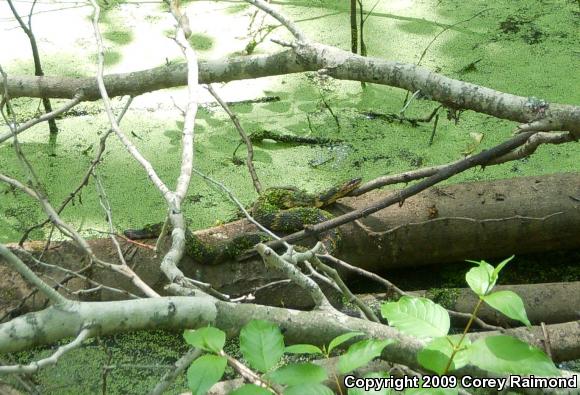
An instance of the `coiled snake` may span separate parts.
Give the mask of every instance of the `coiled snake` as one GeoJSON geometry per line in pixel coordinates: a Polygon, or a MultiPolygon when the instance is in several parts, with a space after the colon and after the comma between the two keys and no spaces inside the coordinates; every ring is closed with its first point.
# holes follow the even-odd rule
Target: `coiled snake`
{"type": "MultiPolygon", "coordinates": [[[[340,198],[345,196],[360,185],[361,179],[357,178],[345,182],[316,195],[291,187],[275,187],[265,190],[251,207],[250,212],[259,223],[274,232],[290,233],[301,230],[307,225],[315,224],[333,218],[332,214],[322,208],[330,205],[340,198]]],[[[233,259],[244,251],[259,243],[271,239],[265,233],[259,232],[244,233],[227,241],[213,244],[204,242],[187,229],[186,234],[186,253],[197,262],[204,264],[214,264],[226,260],[233,259]]],[[[142,239],[158,237],[161,232],[162,224],[147,225],[141,229],[129,229],[123,232],[130,239],[142,239]]],[[[334,251],[340,241],[340,234],[338,229],[333,229],[319,235],[319,239],[330,253],[334,251]]]]}

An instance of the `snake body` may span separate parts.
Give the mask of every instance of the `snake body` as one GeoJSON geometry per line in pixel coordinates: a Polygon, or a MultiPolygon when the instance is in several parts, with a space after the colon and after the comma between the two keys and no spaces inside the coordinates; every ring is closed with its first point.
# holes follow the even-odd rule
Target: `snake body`
{"type": "MultiPolygon", "coordinates": [[[[315,224],[333,218],[332,214],[322,208],[332,204],[337,200],[357,188],[361,181],[360,177],[343,183],[320,194],[314,195],[293,187],[275,187],[264,190],[249,210],[256,221],[274,232],[290,233],[301,230],[307,225],[315,224]]],[[[197,262],[204,264],[213,264],[226,260],[233,259],[241,253],[261,242],[269,240],[268,236],[261,232],[255,232],[245,233],[225,242],[215,243],[208,243],[203,241],[187,228],[186,233],[186,254],[197,262]]],[[[131,239],[157,238],[161,232],[162,224],[158,224],[148,225],[141,229],[131,229],[124,231],[125,236],[131,239]]],[[[321,234],[319,238],[329,252],[335,251],[340,239],[340,233],[336,228],[321,234]]]]}

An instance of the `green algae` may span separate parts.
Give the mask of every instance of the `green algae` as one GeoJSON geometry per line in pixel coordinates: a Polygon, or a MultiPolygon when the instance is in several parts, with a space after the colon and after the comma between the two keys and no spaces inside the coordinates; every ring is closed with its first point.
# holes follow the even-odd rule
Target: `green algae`
{"type": "MultiPolygon", "coordinates": [[[[314,193],[348,178],[362,176],[365,180],[422,166],[441,164],[462,157],[462,152],[473,143],[470,132],[485,133],[477,149],[486,149],[507,139],[517,125],[513,122],[465,111],[457,125],[441,116],[432,147],[428,145],[432,125],[408,125],[365,116],[364,112],[398,113],[406,94],[400,89],[369,84],[363,91],[359,82],[318,80],[314,72],[227,84],[234,92],[259,83],[252,96],[280,96],[282,101],[234,107],[247,132],[270,129],[344,140],[340,145],[302,146],[265,142],[255,145],[255,167],[264,186],[292,185],[314,193]],[[340,119],[341,130],[322,102],[321,94],[340,119]]],[[[514,94],[579,105],[580,91],[569,88],[580,85],[578,70],[578,14],[576,3],[520,0],[501,2],[424,1],[420,2],[381,2],[365,22],[365,34],[369,55],[416,63],[437,32],[449,28],[430,47],[421,65],[456,78],[514,94]],[[479,59],[475,68],[465,72],[464,67],[479,59]],[[452,27],[480,12],[473,20],[452,27]]],[[[54,153],[50,150],[46,125],[38,125],[21,136],[22,147],[45,186],[50,200],[56,207],[81,180],[108,125],[99,103],[84,103],[75,109],[77,115],[58,120],[60,131],[54,153]]],[[[113,212],[113,220],[117,231],[163,220],[167,205],[139,166],[113,135],[99,168],[113,212]]],[[[120,366],[109,374],[108,393],[146,393],[158,379],[162,369],[127,368],[120,365],[170,364],[186,350],[180,334],[157,336],[142,332],[103,340],[113,352],[112,364],[120,366]]],[[[243,163],[231,159],[240,139],[229,119],[221,110],[199,110],[196,128],[195,164],[200,170],[227,185],[245,205],[257,197],[243,163]]],[[[126,116],[121,126],[172,189],[179,171],[181,133],[175,112],[138,104],[126,116]]],[[[102,365],[108,360],[102,345],[88,341],[86,346],[64,357],[58,366],[44,370],[36,376],[48,393],[100,393],[102,365]]],[[[580,170],[578,143],[542,147],[530,158],[482,169],[473,169],[454,177],[450,182],[486,180],[580,170]]],[[[345,49],[349,48],[348,4],[344,1],[284,1],[284,12],[313,38],[345,49]]],[[[194,176],[182,208],[193,230],[236,217],[238,209],[221,191],[194,176]]],[[[16,241],[24,229],[44,219],[43,211],[28,197],[0,183],[0,243],[16,241]]],[[[99,232],[107,229],[92,180],[61,216],[87,237],[102,237],[99,232]]],[[[94,68],[89,59],[94,49],[92,44],[66,52],[42,54],[46,75],[93,76],[94,68]]],[[[502,283],[523,282],[527,280],[556,281],[562,277],[561,269],[546,260],[532,264],[516,259],[511,266],[525,266],[514,279],[509,276],[512,271],[502,272],[502,283]]],[[[105,34],[113,51],[123,54],[123,45],[138,44],[140,37],[123,26],[123,13],[113,8],[104,15],[105,34]]],[[[0,171],[22,180],[24,174],[9,142],[0,145],[0,171]]],[[[195,33],[212,40],[202,55],[210,57],[225,56],[220,45],[235,38],[201,31],[195,33]]],[[[441,287],[464,286],[465,263],[461,263],[441,275],[441,287]]],[[[13,100],[20,122],[36,114],[38,99],[13,100]]],[[[418,99],[405,111],[408,117],[425,117],[438,104],[418,99]]],[[[10,74],[32,73],[30,60],[16,60],[4,66],[10,74]]],[[[22,353],[18,361],[25,362],[51,354],[55,349],[22,353]]],[[[256,47],[256,52],[277,51],[278,47],[267,42],[256,47]]],[[[227,5],[221,12],[238,14],[246,5],[227,5]]],[[[47,237],[49,227],[31,234],[36,239],[47,237]]],[[[577,269],[564,272],[564,278],[578,279],[577,269]]],[[[160,19],[150,15],[146,19],[153,28],[160,19]]],[[[177,381],[175,392],[186,387],[184,381],[177,381]]],[[[244,160],[246,154],[241,146],[236,154],[244,160]]],[[[281,29],[275,30],[283,39],[289,36],[281,29]]],[[[136,58],[134,70],[143,68],[136,58]]],[[[243,49],[247,42],[239,42],[238,49],[243,49]]]]}
{"type": "MultiPolygon", "coordinates": [[[[364,117],[360,111],[395,112],[401,108],[404,92],[394,88],[370,85],[363,91],[357,82],[329,81],[318,87],[312,73],[268,78],[270,82],[264,94],[281,96],[283,101],[235,107],[247,132],[274,127],[299,135],[311,135],[346,140],[341,146],[290,146],[283,144],[262,143],[256,145],[256,168],[264,185],[278,185],[281,173],[285,183],[316,192],[348,177],[362,176],[367,179],[458,159],[473,141],[469,133],[475,130],[486,135],[477,149],[488,148],[504,140],[512,133],[515,123],[471,112],[463,113],[458,124],[441,119],[432,147],[428,145],[432,125],[413,126],[364,117]],[[321,92],[342,121],[338,131],[334,119],[321,103],[321,92]],[[310,129],[306,117],[308,113],[311,119],[310,129]]],[[[574,67],[569,48],[578,40],[571,34],[575,24],[567,7],[548,6],[559,23],[556,32],[548,33],[545,41],[535,44],[530,56],[530,45],[501,31],[501,23],[521,11],[521,20],[534,20],[542,29],[547,29],[546,18],[534,14],[522,1],[503,10],[487,11],[471,21],[444,33],[430,48],[422,63],[429,68],[439,68],[445,74],[505,91],[562,102],[578,103],[579,92],[565,89],[580,77],[569,71],[574,67]],[[476,71],[460,75],[461,68],[481,56],[476,71]],[[517,60],[523,55],[528,61],[517,60]]],[[[372,55],[414,62],[433,36],[431,31],[469,17],[481,10],[481,6],[446,2],[437,6],[425,4],[394,13],[378,7],[366,23],[367,43],[372,55]],[[411,22],[428,28],[402,29],[398,25],[411,22]],[[385,28],[392,34],[389,40],[381,40],[385,28]],[[398,42],[408,43],[400,48],[392,46],[398,42]]],[[[97,145],[98,137],[107,127],[103,116],[62,119],[56,157],[48,157],[48,147],[39,148],[47,138],[45,125],[39,125],[22,137],[27,153],[32,156],[42,179],[48,179],[49,196],[55,204],[64,198],[90,161],[91,155],[82,155],[78,152],[97,145]]],[[[115,225],[122,229],[142,223],[160,221],[164,215],[164,203],[135,162],[129,158],[120,144],[111,138],[105,159],[100,166],[114,210],[115,225]]],[[[239,143],[239,136],[222,110],[199,110],[196,140],[196,163],[199,169],[226,184],[246,205],[256,197],[244,166],[232,160],[231,154],[239,143]]],[[[173,127],[178,120],[159,111],[136,110],[126,116],[122,126],[135,135],[133,139],[165,180],[174,180],[178,173],[180,129],[173,127]]],[[[455,177],[448,182],[472,181],[579,170],[577,145],[543,146],[530,158],[484,169],[472,169],[455,177]]],[[[235,217],[236,209],[220,191],[194,177],[189,192],[200,197],[196,202],[186,202],[183,209],[195,230],[235,217]]],[[[1,203],[0,239],[13,242],[23,227],[16,224],[30,224],[42,219],[42,213],[21,194],[9,194],[1,203]],[[28,214],[14,216],[10,210],[28,214]]],[[[289,9],[290,14],[310,12],[315,16],[324,15],[328,7],[342,12],[323,18],[335,34],[327,38],[315,22],[301,24],[306,31],[328,43],[346,47],[349,32],[345,23],[346,9],[331,2],[321,2],[312,7],[289,9]]],[[[105,228],[93,187],[83,190],[82,202],[68,208],[63,215],[90,237],[105,228]]],[[[0,168],[16,176],[22,176],[10,147],[5,142],[0,148],[0,168]]],[[[432,111],[436,103],[418,100],[405,112],[408,117],[423,117],[432,111]]],[[[106,14],[111,31],[118,31],[120,15],[111,10],[106,14]]],[[[62,71],[49,61],[48,73],[60,75],[62,71]]],[[[37,102],[29,99],[16,109],[30,108],[37,102]]],[[[86,104],[85,109],[95,108],[97,104],[86,104]]],[[[243,159],[243,147],[237,154],[243,159]]]]}
{"type": "MultiPolygon", "coordinates": [[[[181,333],[161,331],[140,331],[85,341],[81,347],[73,350],[60,358],[58,364],[41,370],[36,376],[39,393],[65,395],[102,393],[103,383],[103,370],[107,366],[106,385],[108,394],[147,394],[156,384],[164,373],[170,369],[172,364],[187,351],[188,347],[183,340],[181,333]]],[[[50,356],[58,347],[73,339],[66,339],[50,347],[37,348],[22,352],[11,354],[10,357],[14,362],[24,364],[50,356]]],[[[169,393],[176,393],[186,387],[185,376],[180,376],[168,389],[169,393]]]]}

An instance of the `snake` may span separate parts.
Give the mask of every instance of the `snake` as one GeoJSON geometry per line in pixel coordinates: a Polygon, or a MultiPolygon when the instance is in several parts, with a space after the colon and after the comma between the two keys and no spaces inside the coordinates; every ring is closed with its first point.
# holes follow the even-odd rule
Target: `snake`
{"type": "MultiPolygon", "coordinates": [[[[294,187],[272,187],[263,191],[252,205],[249,211],[253,218],[262,225],[274,232],[290,233],[302,230],[307,225],[311,225],[331,219],[334,215],[323,209],[350,193],[360,185],[362,178],[354,178],[334,186],[318,194],[312,194],[294,187]]],[[[227,241],[215,243],[204,242],[187,228],[185,235],[185,253],[195,261],[202,264],[216,264],[225,260],[234,259],[243,252],[262,242],[272,239],[264,232],[248,232],[234,237],[227,241]]],[[[145,225],[142,229],[128,229],[123,232],[126,237],[133,240],[155,238],[159,236],[163,227],[162,223],[145,225]]],[[[341,238],[339,230],[335,228],[320,234],[319,239],[330,254],[336,250],[341,238]]]]}

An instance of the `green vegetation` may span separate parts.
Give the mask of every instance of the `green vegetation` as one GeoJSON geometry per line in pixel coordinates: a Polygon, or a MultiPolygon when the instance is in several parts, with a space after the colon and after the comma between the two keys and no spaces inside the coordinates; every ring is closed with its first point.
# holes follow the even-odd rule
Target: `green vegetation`
{"type": "MultiPolygon", "coordinates": [[[[41,370],[36,376],[41,387],[41,392],[62,395],[89,394],[101,393],[103,382],[103,369],[106,365],[109,368],[106,381],[108,394],[143,394],[148,392],[158,381],[161,376],[188,348],[181,339],[180,334],[162,331],[147,332],[143,331],[106,337],[85,342],[83,346],[68,353],[60,359],[58,365],[41,370]]],[[[12,355],[15,362],[24,364],[52,355],[58,346],[66,344],[71,339],[64,339],[58,344],[48,347],[33,349],[12,355]]],[[[170,388],[170,392],[177,392],[186,385],[184,377],[180,377],[170,388]]]]}
{"type": "MultiPolygon", "coordinates": [[[[516,124],[469,112],[463,113],[459,125],[441,119],[432,147],[427,146],[432,125],[412,126],[365,116],[358,111],[396,112],[401,108],[404,92],[388,87],[369,85],[362,91],[359,83],[342,81],[319,82],[313,73],[268,78],[267,83],[251,90],[247,97],[280,96],[282,101],[234,107],[248,132],[270,129],[291,133],[341,139],[344,143],[325,146],[299,146],[268,142],[255,145],[256,170],[265,186],[279,185],[279,174],[284,174],[284,183],[313,191],[328,187],[346,178],[361,176],[366,180],[385,174],[393,174],[413,167],[439,164],[459,158],[473,140],[468,133],[476,131],[486,135],[477,149],[489,148],[511,134],[516,124]],[[341,121],[341,131],[337,130],[335,121],[321,103],[321,92],[341,121]],[[306,119],[306,113],[310,114],[312,132],[306,119]],[[315,168],[310,164],[324,162],[315,168]]],[[[494,7],[472,20],[451,29],[434,42],[422,64],[450,76],[513,93],[566,103],[580,102],[580,93],[567,87],[580,84],[578,73],[572,73],[571,49],[574,42],[573,4],[536,4],[521,0],[494,7]],[[528,44],[521,37],[532,23],[544,32],[542,42],[528,44]],[[480,58],[475,71],[461,74],[460,69],[480,58]],[[513,34],[504,22],[513,20],[521,29],[513,34]]],[[[400,10],[390,10],[388,3],[377,8],[366,24],[367,45],[372,55],[414,63],[435,32],[446,26],[467,18],[482,10],[478,2],[428,2],[400,10]],[[404,27],[410,23],[433,28],[408,30],[404,27]],[[383,40],[385,30],[389,32],[389,40],[383,40]]],[[[80,153],[88,147],[96,147],[98,136],[108,128],[104,118],[69,117],[58,121],[60,129],[56,156],[48,156],[46,127],[41,123],[21,137],[24,147],[46,186],[51,201],[57,205],[81,178],[91,158],[80,153]]],[[[105,159],[100,167],[111,202],[115,208],[114,221],[119,230],[140,224],[159,222],[164,214],[162,201],[141,170],[115,139],[110,138],[105,159]]],[[[245,166],[233,163],[230,156],[240,141],[228,117],[220,110],[199,110],[196,128],[196,163],[199,169],[224,183],[247,205],[256,198],[245,166]]],[[[165,180],[173,180],[178,173],[178,140],[159,131],[172,130],[179,115],[137,106],[124,118],[123,127],[165,180]]],[[[472,181],[579,170],[577,144],[541,147],[533,157],[503,165],[469,171],[453,178],[450,182],[472,181]]],[[[189,192],[199,198],[185,203],[183,209],[194,230],[236,217],[237,209],[218,191],[195,178],[189,192]]],[[[43,213],[26,196],[10,192],[1,185],[0,242],[15,241],[23,228],[42,219],[43,213]],[[27,213],[19,217],[7,213],[27,213]]],[[[83,191],[83,203],[68,207],[63,216],[89,237],[96,236],[95,230],[105,230],[94,188],[90,186],[83,191]]],[[[302,22],[301,27],[315,39],[346,48],[349,41],[346,10],[341,6],[341,13],[323,17],[325,29],[320,29],[320,19],[302,22]]],[[[68,57],[77,61],[48,62],[45,73],[52,75],[91,74],[86,63],[79,63],[83,53],[94,51],[93,44],[72,48],[68,57]]],[[[306,14],[316,18],[336,9],[338,2],[302,2],[285,10],[291,18],[300,19],[306,14]]],[[[0,169],[10,169],[14,176],[21,177],[17,160],[10,145],[6,143],[0,146],[0,169]]],[[[113,8],[106,14],[111,34],[129,39],[127,28],[118,29],[124,14],[113,8]]],[[[406,112],[409,117],[423,117],[434,108],[434,103],[416,100],[406,112]]],[[[38,107],[35,100],[19,100],[18,114],[30,114],[38,107]]],[[[212,38],[214,49],[236,38],[196,32],[212,38]]],[[[91,113],[101,106],[97,103],[87,103],[80,107],[91,113]]],[[[15,64],[7,67],[9,74],[23,67],[15,64]]],[[[47,228],[33,235],[40,239],[48,233],[47,228]]],[[[139,45],[139,37],[134,37],[131,44],[139,45]]],[[[208,56],[221,56],[212,49],[208,56]]],[[[253,81],[235,83],[241,87],[253,81]]],[[[132,69],[143,68],[138,63],[132,69]]]]}
{"type": "Polygon", "coordinates": [[[213,46],[214,44],[213,43],[214,41],[210,36],[202,34],[196,33],[190,36],[189,41],[192,46],[195,50],[202,51],[206,51],[210,50],[213,46]]]}
{"type": "MultiPolygon", "coordinates": [[[[380,307],[383,317],[403,334],[421,339],[428,343],[419,351],[417,359],[422,367],[436,376],[425,375],[422,379],[416,378],[405,386],[391,385],[395,390],[438,387],[437,393],[457,395],[459,387],[469,388],[470,381],[463,382],[452,373],[468,365],[486,370],[499,376],[510,374],[519,375],[560,376],[559,370],[544,352],[518,339],[503,335],[488,336],[472,342],[466,335],[450,335],[450,317],[445,309],[429,299],[405,296],[396,302],[386,302],[380,307]]],[[[382,354],[384,349],[395,343],[394,339],[365,339],[354,341],[365,334],[358,332],[346,333],[336,337],[327,345],[320,347],[309,344],[297,344],[286,347],[281,330],[273,323],[254,319],[242,328],[239,339],[240,349],[246,364],[262,377],[265,382],[283,387],[285,394],[303,393],[334,394],[323,382],[329,380],[337,383],[339,379],[321,365],[310,362],[286,363],[281,360],[284,354],[301,354],[313,359],[327,358],[338,353],[339,357],[336,374],[346,375],[364,366],[382,354]],[[346,352],[341,352],[345,344],[350,344],[346,352]]],[[[184,338],[188,344],[206,352],[192,363],[187,372],[188,385],[194,395],[204,394],[211,386],[222,378],[226,365],[226,357],[223,353],[226,337],[224,332],[211,326],[193,331],[184,331],[184,338]]],[[[480,306],[484,303],[506,316],[530,326],[522,300],[512,291],[493,291],[501,271],[513,257],[494,267],[484,261],[474,262],[475,266],[464,277],[472,291],[478,295],[479,301],[471,313],[476,317],[480,306]]],[[[230,394],[266,394],[271,393],[252,384],[245,384],[230,394]]],[[[375,372],[373,376],[367,375],[363,377],[391,377],[387,372],[375,372]]],[[[382,388],[382,394],[394,394],[393,388],[382,388]]],[[[500,380],[495,387],[500,391],[506,382],[500,380]]],[[[349,389],[348,395],[368,393],[349,389]]],[[[470,330],[471,320],[465,329],[465,334],[470,330]]],[[[367,382],[376,388],[377,382],[367,382]]],[[[350,386],[346,378],[345,385],[350,386]]]]}
{"type": "MultiPolygon", "coordinates": [[[[313,192],[327,188],[347,178],[361,177],[365,179],[455,160],[475,144],[470,132],[483,133],[485,137],[476,149],[486,149],[509,137],[517,124],[470,112],[462,113],[458,125],[442,115],[432,147],[428,145],[432,125],[414,126],[364,114],[369,112],[398,113],[406,93],[398,89],[370,84],[363,90],[358,82],[320,80],[316,72],[231,83],[219,89],[228,100],[280,96],[279,102],[233,106],[247,132],[274,130],[291,134],[342,140],[328,145],[295,145],[265,141],[255,145],[255,166],[264,186],[279,185],[282,174],[285,183],[313,192]],[[340,131],[322,99],[339,115],[340,131]]],[[[486,9],[480,16],[449,29],[434,42],[421,65],[453,77],[503,91],[554,102],[578,104],[580,79],[577,69],[577,5],[574,1],[558,2],[519,0],[500,2],[434,1],[380,3],[364,25],[369,55],[414,63],[439,31],[486,9]]],[[[140,332],[94,340],[64,356],[57,366],[42,370],[36,377],[47,394],[101,393],[103,365],[112,365],[106,382],[109,394],[143,394],[153,387],[164,370],[188,349],[177,334],[164,332],[140,332]]],[[[110,127],[99,102],[81,104],[58,122],[60,130],[55,149],[49,148],[47,126],[40,123],[20,137],[22,148],[45,186],[49,199],[56,207],[82,179],[101,137],[110,127]]],[[[106,9],[101,18],[106,40],[106,73],[123,72],[164,64],[179,52],[161,52],[161,45],[175,45],[169,40],[151,43],[151,37],[172,30],[156,13],[166,5],[140,8],[114,0],[99,0],[106,9]],[[123,52],[134,45],[139,50],[128,57],[123,52]],[[136,31],[140,20],[144,20],[148,31],[136,31]]],[[[99,167],[112,208],[114,224],[118,230],[163,220],[166,205],[143,171],[114,136],[109,139],[106,153],[99,167]]],[[[179,172],[181,115],[172,106],[168,96],[179,92],[174,88],[160,102],[141,96],[123,120],[122,128],[171,187],[179,172]]],[[[221,110],[200,108],[196,122],[195,166],[228,186],[245,205],[257,199],[244,164],[231,158],[240,140],[228,117],[221,110]]],[[[248,42],[223,28],[229,23],[247,26],[248,5],[182,1],[192,7],[192,21],[199,14],[218,21],[195,32],[191,42],[206,58],[224,57],[243,50],[248,42]]],[[[277,4],[315,40],[349,49],[348,2],[332,0],[292,0],[277,4]]],[[[472,181],[580,170],[578,144],[542,147],[531,158],[467,172],[453,178],[450,182],[472,181]]],[[[193,230],[237,217],[237,209],[221,192],[195,177],[182,207],[193,230]]],[[[0,183],[0,243],[16,241],[25,229],[46,217],[36,202],[0,183]]],[[[85,36],[69,47],[41,54],[46,75],[82,77],[95,76],[95,46],[89,25],[85,36]]],[[[100,237],[107,228],[94,186],[90,183],[62,216],[86,237],[100,237]]],[[[545,264],[550,258],[530,263],[519,259],[512,264],[525,268],[502,276],[503,282],[578,280],[578,266],[563,269],[545,264]]],[[[0,144],[0,170],[22,180],[24,175],[10,142],[0,144]]],[[[39,100],[20,98],[12,101],[19,122],[38,114],[39,100]]],[[[463,285],[462,268],[451,266],[441,276],[441,287],[463,285]]],[[[407,117],[425,117],[437,104],[417,99],[406,111],[407,117]]],[[[53,354],[56,346],[15,354],[16,362],[24,363],[53,354]]],[[[31,58],[3,64],[9,75],[33,73],[31,58]]],[[[423,367],[439,372],[441,361],[422,356],[423,367]]],[[[518,344],[502,338],[499,345],[519,356],[518,344]]],[[[279,47],[266,41],[255,52],[279,51],[279,47]]],[[[434,342],[430,350],[451,356],[441,343],[434,342]]],[[[33,239],[47,238],[49,227],[31,233],[33,239]]],[[[550,370],[551,364],[535,350],[532,356],[550,370]]],[[[186,384],[182,376],[169,391],[181,391],[186,384]]],[[[287,370],[275,379],[291,387],[287,370]]],[[[232,253],[246,248],[250,239],[231,247],[232,253]]],[[[265,368],[270,361],[255,362],[250,349],[246,359],[265,368]]],[[[386,343],[361,343],[376,352],[386,343]]],[[[407,301],[393,303],[387,317],[402,306],[407,301]]],[[[276,332],[266,324],[253,332],[276,332]]],[[[441,292],[441,304],[454,295],[441,292]]],[[[437,307],[424,301],[423,305],[438,312],[437,307]]],[[[114,106],[119,109],[123,103],[115,98],[114,106]]],[[[54,109],[63,101],[53,100],[54,109]]],[[[323,354],[334,351],[330,344],[323,354]]],[[[284,37],[282,29],[274,31],[284,37]]],[[[203,256],[203,251],[190,251],[203,256]]]]}

